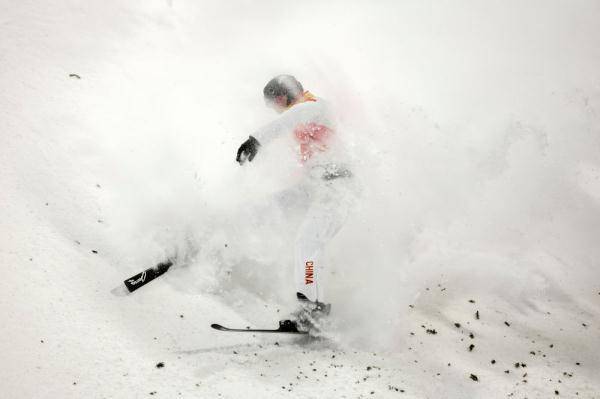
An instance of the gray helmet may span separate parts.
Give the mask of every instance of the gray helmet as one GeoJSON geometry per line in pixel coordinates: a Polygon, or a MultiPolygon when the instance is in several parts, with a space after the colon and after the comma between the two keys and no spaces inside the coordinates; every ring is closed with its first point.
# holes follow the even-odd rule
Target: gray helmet
{"type": "Polygon", "coordinates": [[[304,90],[300,82],[298,82],[294,76],[288,75],[279,75],[269,81],[263,90],[264,98],[272,101],[276,98],[283,95],[287,96],[287,106],[291,105],[295,100],[302,96],[304,90]]]}

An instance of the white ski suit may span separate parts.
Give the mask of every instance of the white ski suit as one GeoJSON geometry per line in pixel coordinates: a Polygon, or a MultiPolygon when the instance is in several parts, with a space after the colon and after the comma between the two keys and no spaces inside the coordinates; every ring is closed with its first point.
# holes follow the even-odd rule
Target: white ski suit
{"type": "Polygon", "coordinates": [[[279,118],[255,132],[252,136],[256,138],[263,147],[273,139],[282,135],[295,147],[304,175],[295,194],[308,203],[308,209],[296,235],[294,261],[294,275],[297,295],[298,299],[307,299],[314,302],[324,302],[323,265],[322,255],[324,247],[337,233],[343,225],[352,206],[356,191],[356,185],[347,164],[347,155],[340,139],[336,135],[328,104],[306,92],[304,96],[305,101],[294,105],[282,113],[279,118]]]}

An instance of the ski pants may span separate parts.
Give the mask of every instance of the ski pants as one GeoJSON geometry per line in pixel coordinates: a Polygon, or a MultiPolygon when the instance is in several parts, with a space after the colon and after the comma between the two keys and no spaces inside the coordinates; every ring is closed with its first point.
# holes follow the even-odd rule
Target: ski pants
{"type": "Polygon", "coordinates": [[[296,234],[294,254],[294,276],[298,298],[313,301],[324,302],[324,271],[326,266],[323,260],[324,248],[343,226],[352,207],[356,196],[355,183],[352,176],[341,176],[326,180],[322,178],[314,178],[306,191],[306,197],[308,204],[308,208],[296,234]]]}

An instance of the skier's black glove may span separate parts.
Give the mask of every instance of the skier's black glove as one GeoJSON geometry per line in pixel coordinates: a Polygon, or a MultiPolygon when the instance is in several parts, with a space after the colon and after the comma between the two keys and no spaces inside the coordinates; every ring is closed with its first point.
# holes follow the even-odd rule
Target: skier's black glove
{"type": "Polygon", "coordinates": [[[244,142],[239,148],[237,152],[236,161],[242,164],[247,160],[251,162],[254,158],[260,146],[260,143],[253,136],[249,136],[249,139],[244,142]]]}

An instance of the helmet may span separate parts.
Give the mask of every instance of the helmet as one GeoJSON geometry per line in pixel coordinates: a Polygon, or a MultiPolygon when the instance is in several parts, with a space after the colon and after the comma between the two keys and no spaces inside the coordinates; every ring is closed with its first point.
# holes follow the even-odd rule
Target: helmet
{"type": "Polygon", "coordinates": [[[290,105],[303,94],[304,90],[300,82],[298,82],[294,76],[288,75],[279,75],[269,81],[263,90],[264,98],[273,102],[278,97],[283,96],[287,96],[287,105],[290,105]]]}

